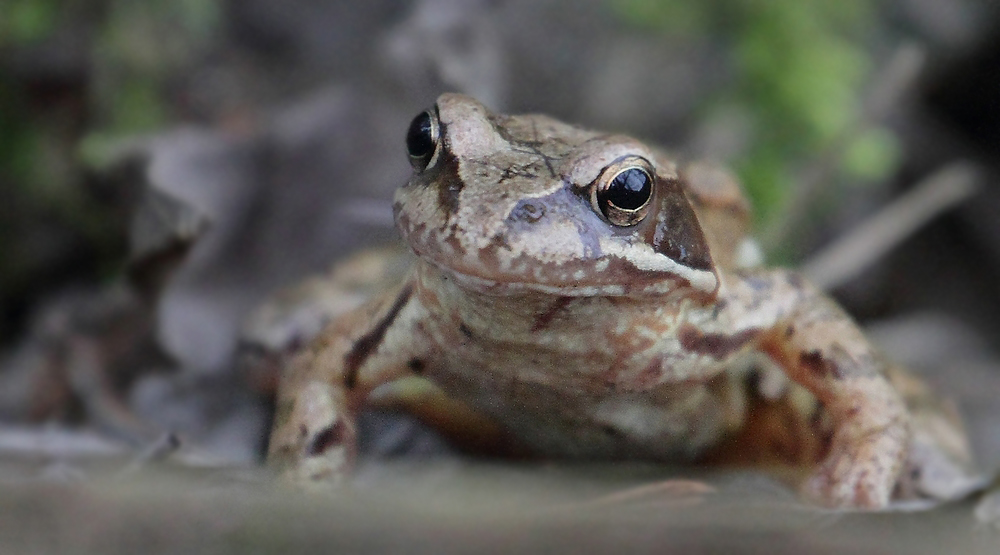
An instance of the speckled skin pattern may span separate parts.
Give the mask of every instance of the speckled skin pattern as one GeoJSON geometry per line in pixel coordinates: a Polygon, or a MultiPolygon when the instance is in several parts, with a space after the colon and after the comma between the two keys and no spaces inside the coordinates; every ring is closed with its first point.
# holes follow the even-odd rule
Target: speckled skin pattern
{"type": "MultiPolygon", "coordinates": [[[[284,371],[268,460],[283,477],[299,482],[338,483],[354,458],[355,416],[376,388],[413,375],[433,383],[442,397],[458,401],[479,416],[463,423],[503,431],[522,451],[548,457],[744,463],[802,469],[800,488],[808,500],[828,507],[883,508],[895,497],[920,495],[917,476],[926,460],[916,456],[911,395],[888,372],[887,364],[838,306],[792,271],[755,268],[745,255],[754,246],[748,237],[749,210],[738,186],[725,172],[703,164],[679,165],[666,154],[628,137],[585,130],[540,115],[508,116],[493,114],[471,98],[446,93],[429,112],[431,151],[416,153],[414,175],[396,194],[394,209],[398,229],[419,260],[405,282],[336,321],[284,371]],[[640,167],[652,181],[647,203],[641,209],[614,212],[596,191],[608,186],[622,168],[640,167]]],[[[960,424],[951,416],[934,419],[946,427],[941,437],[955,439],[957,457],[967,456],[960,424]]],[[[446,403],[423,403],[418,412],[437,413],[431,420],[447,422],[446,403]]],[[[935,454],[945,450],[933,439],[924,442],[935,454]]]]}

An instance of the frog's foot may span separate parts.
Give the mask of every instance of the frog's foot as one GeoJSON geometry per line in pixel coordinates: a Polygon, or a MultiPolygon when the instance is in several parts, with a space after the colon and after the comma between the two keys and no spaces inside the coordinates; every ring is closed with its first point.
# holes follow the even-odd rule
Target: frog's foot
{"type": "Polygon", "coordinates": [[[893,498],[901,502],[919,504],[930,506],[963,498],[983,488],[986,484],[985,476],[977,469],[970,459],[956,457],[938,444],[930,444],[918,433],[911,447],[910,455],[893,498]]]}
{"type": "Polygon", "coordinates": [[[900,392],[911,414],[913,437],[906,466],[894,497],[901,502],[922,502],[929,505],[959,499],[983,487],[985,480],[983,473],[977,468],[963,423],[956,407],[953,403],[936,396],[927,384],[894,365],[888,368],[887,375],[896,390],[900,392]]]}
{"type": "Polygon", "coordinates": [[[335,389],[328,384],[313,381],[300,390],[290,407],[279,408],[269,448],[268,463],[283,480],[308,487],[341,484],[353,465],[356,446],[356,427],[338,398],[335,389]]]}
{"type": "Polygon", "coordinates": [[[889,504],[903,465],[909,441],[909,431],[904,422],[893,422],[883,427],[868,431],[859,437],[851,435],[844,430],[834,436],[831,452],[827,457],[805,482],[802,487],[804,496],[818,504],[832,508],[844,508],[876,510],[886,508],[889,504]]]}

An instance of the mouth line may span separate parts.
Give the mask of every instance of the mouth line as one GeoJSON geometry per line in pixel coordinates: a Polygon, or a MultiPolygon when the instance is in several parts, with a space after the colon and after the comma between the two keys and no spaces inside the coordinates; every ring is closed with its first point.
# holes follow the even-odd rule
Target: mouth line
{"type": "Polygon", "coordinates": [[[579,297],[606,296],[616,297],[671,294],[678,290],[677,283],[672,280],[667,280],[654,284],[645,284],[641,287],[631,288],[622,284],[588,284],[584,283],[562,284],[546,284],[530,281],[508,280],[484,277],[458,269],[435,261],[424,260],[452,278],[461,288],[497,296],[531,292],[541,293],[558,296],[579,297]]]}

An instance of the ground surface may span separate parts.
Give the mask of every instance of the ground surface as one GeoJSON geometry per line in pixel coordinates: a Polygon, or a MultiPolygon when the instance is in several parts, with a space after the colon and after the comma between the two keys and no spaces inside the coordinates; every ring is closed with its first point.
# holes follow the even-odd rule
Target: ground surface
{"type": "Polygon", "coordinates": [[[383,468],[378,483],[334,494],[302,496],[257,483],[253,472],[146,469],[134,475],[107,475],[87,484],[3,485],[0,513],[0,548],[5,553],[341,553],[557,552],[580,549],[590,552],[709,553],[996,553],[1000,546],[1000,530],[976,523],[971,502],[958,503],[930,511],[912,512],[837,514],[804,507],[779,486],[751,475],[703,476],[707,482],[679,481],[644,494],[630,488],[664,471],[650,468],[464,466],[428,464],[415,468],[408,464],[383,468]]]}

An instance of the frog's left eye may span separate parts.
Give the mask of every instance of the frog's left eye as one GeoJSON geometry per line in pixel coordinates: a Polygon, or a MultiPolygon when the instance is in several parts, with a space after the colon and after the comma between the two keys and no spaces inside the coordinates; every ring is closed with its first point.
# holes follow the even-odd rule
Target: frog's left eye
{"type": "Polygon", "coordinates": [[[440,127],[435,114],[430,110],[426,110],[415,117],[409,126],[406,136],[406,145],[411,165],[418,171],[423,171],[432,166],[435,160],[440,140],[440,127]]]}
{"type": "Polygon", "coordinates": [[[638,156],[628,156],[616,161],[604,169],[592,187],[591,201],[594,209],[599,211],[611,223],[618,226],[629,226],[640,222],[648,212],[653,192],[654,181],[652,167],[648,161],[638,156]]]}

